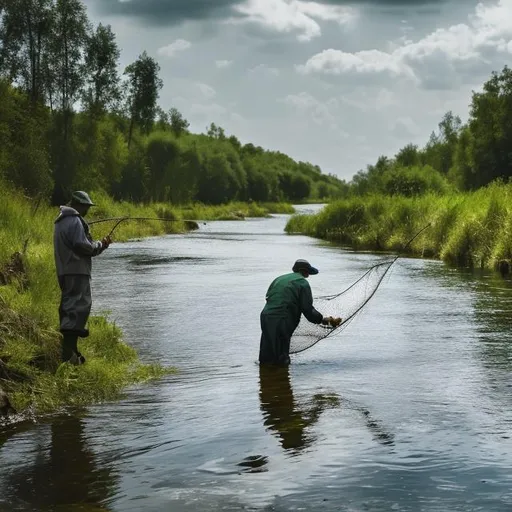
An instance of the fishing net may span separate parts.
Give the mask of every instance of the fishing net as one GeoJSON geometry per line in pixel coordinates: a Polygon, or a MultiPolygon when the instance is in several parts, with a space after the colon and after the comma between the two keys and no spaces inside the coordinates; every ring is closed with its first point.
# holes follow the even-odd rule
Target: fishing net
{"type": "Polygon", "coordinates": [[[291,339],[290,348],[290,354],[301,352],[311,347],[320,341],[344,329],[348,324],[367,303],[372,298],[386,274],[398,257],[377,263],[364,273],[361,277],[345,290],[335,295],[315,297],[314,302],[315,308],[325,316],[340,317],[343,322],[336,328],[311,323],[303,316],[291,339]]]}

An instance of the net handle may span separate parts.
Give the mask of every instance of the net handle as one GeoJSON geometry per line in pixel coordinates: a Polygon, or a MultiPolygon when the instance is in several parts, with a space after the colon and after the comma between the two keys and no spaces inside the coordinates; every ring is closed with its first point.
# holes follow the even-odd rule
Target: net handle
{"type": "MultiPolygon", "coordinates": [[[[402,256],[399,254],[391,260],[384,261],[376,264],[369,268],[360,278],[347,288],[339,293],[334,295],[319,296],[318,299],[327,300],[331,300],[338,297],[348,291],[363,279],[373,270],[379,266],[388,265],[391,267],[398,258],[402,256]]],[[[433,224],[430,222],[419,231],[406,243],[402,249],[402,253],[424,230],[425,230],[433,224]]],[[[382,279],[378,283],[377,287],[379,286],[382,279]]],[[[387,269],[386,271],[383,276],[387,273],[387,269]]]]}

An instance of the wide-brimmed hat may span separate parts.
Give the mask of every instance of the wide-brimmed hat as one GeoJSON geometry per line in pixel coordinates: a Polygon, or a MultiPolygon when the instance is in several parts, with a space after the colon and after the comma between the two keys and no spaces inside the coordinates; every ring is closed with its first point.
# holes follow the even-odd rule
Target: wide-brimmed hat
{"type": "Polygon", "coordinates": [[[314,275],[319,273],[319,270],[311,265],[307,260],[301,259],[297,259],[292,268],[292,271],[295,272],[306,271],[309,275],[314,275]]]}
{"type": "Polygon", "coordinates": [[[92,202],[92,201],[87,193],[83,191],[74,191],[72,195],[72,201],[77,203],[92,206],[96,205],[92,202]]]}

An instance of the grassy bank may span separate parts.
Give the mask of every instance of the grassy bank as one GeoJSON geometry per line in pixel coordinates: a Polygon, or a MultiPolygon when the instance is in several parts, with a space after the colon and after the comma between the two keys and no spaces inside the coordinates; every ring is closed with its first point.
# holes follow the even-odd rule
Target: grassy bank
{"type": "Polygon", "coordinates": [[[185,206],[180,208],[180,212],[183,218],[194,220],[203,220],[207,221],[218,220],[242,220],[248,217],[266,217],[272,214],[292,214],[296,211],[290,204],[284,203],[258,203],[254,202],[250,203],[237,202],[233,202],[226,205],[208,205],[196,204],[185,206]]]}
{"type": "MultiPolygon", "coordinates": [[[[87,359],[87,364],[78,368],[60,364],[60,337],[58,331],[58,306],[60,295],[56,279],[53,258],[52,232],[56,209],[43,205],[38,206],[19,193],[2,184],[2,198],[0,205],[0,385],[7,394],[17,412],[30,411],[36,414],[50,411],[65,405],[76,405],[112,399],[127,385],[158,377],[174,369],[142,364],[134,350],[123,342],[120,330],[103,317],[92,317],[90,323],[91,336],[79,346],[87,359]],[[21,252],[21,257],[12,256],[21,252]]],[[[161,229],[177,231],[184,228],[178,224],[154,226],[150,224],[124,227],[118,231],[124,237],[157,234],[161,229]]],[[[145,214],[154,216],[156,212],[135,208],[116,211],[107,208],[103,213],[110,215],[145,214]]]]}
{"type": "MultiPolygon", "coordinates": [[[[87,364],[79,367],[60,365],[60,336],[58,330],[58,307],[60,295],[54,269],[52,240],[53,222],[59,210],[27,198],[4,183],[0,183],[2,197],[0,203],[0,386],[8,395],[13,406],[18,412],[31,411],[36,414],[54,410],[62,406],[86,404],[115,398],[125,386],[161,376],[175,370],[154,365],[141,364],[134,350],[123,342],[120,330],[103,316],[90,317],[90,337],[79,342],[81,351],[87,359],[87,364]]],[[[104,193],[91,193],[97,207],[91,208],[88,220],[116,217],[157,217],[175,220],[177,222],[145,221],[132,221],[121,223],[114,233],[114,243],[134,238],[182,232],[190,227],[179,219],[213,220],[262,216],[277,212],[292,213],[293,209],[287,204],[252,204],[234,203],[222,206],[193,205],[187,208],[178,208],[166,204],[136,205],[125,202],[115,202],[104,193]]],[[[96,239],[108,233],[115,222],[93,224],[92,233],[96,239]]]]}
{"type": "MultiPolygon", "coordinates": [[[[148,205],[138,205],[127,202],[115,202],[108,195],[101,193],[90,194],[97,205],[91,209],[87,220],[92,221],[100,219],[128,216],[133,217],[152,217],[169,219],[177,222],[145,221],[132,221],[121,223],[115,231],[114,241],[125,241],[131,238],[136,238],[182,232],[190,228],[188,223],[179,222],[180,219],[199,221],[243,220],[249,217],[266,217],[273,213],[293,214],[295,210],[292,206],[286,203],[250,203],[234,202],[223,205],[205,205],[198,203],[182,206],[177,206],[166,203],[155,203],[148,205]]],[[[95,224],[91,226],[94,236],[99,238],[108,233],[115,222],[95,224]]],[[[55,215],[54,210],[51,215],[55,215]]]]}
{"type": "Polygon", "coordinates": [[[460,267],[478,267],[494,269],[501,260],[511,260],[512,253],[512,184],[506,185],[493,184],[471,193],[456,193],[448,195],[427,195],[414,198],[382,196],[358,197],[332,203],[315,215],[294,215],[285,228],[288,233],[300,233],[336,242],[357,250],[398,251],[426,224],[433,223],[409,247],[406,252],[411,255],[437,258],[460,267]]]}

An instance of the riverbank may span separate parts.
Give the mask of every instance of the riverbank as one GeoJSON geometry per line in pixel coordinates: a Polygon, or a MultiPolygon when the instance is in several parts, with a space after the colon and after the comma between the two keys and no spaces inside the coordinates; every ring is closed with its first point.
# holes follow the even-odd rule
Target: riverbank
{"type": "MultiPolygon", "coordinates": [[[[2,197],[0,204],[0,388],[6,393],[13,408],[20,413],[36,415],[53,411],[64,406],[81,405],[115,399],[126,386],[160,377],[177,369],[142,363],[134,349],[124,343],[121,330],[104,316],[92,316],[89,323],[90,337],[78,343],[88,363],[78,367],[60,364],[60,335],[58,331],[58,306],[60,295],[54,269],[52,239],[53,225],[58,209],[25,197],[21,192],[1,183],[2,197]]],[[[136,238],[186,232],[192,225],[181,220],[242,219],[251,216],[266,216],[273,212],[293,211],[292,207],[286,204],[266,205],[237,203],[213,207],[194,205],[186,209],[163,204],[141,205],[115,201],[101,193],[92,193],[93,199],[98,206],[91,210],[88,220],[116,217],[156,217],[170,219],[174,222],[150,221],[133,221],[120,223],[113,236],[114,243],[136,238]]],[[[114,222],[92,224],[91,230],[95,239],[102,237],[112,229],[114,222]]]]}
{"type": "Polygon", "coordinates": [[[427,195],[413,198],[378,195],[352,198],[331,203],[316,215],[293,215],[287,224],[285,229],[288,234],[298,233],[338,243],[356,250],[389,251],[402,251],[411,256],[436,258],[458,267],[497,269],[501,268],[505,274],[512,258],[512,185],[492,184],[474,192],[439,195],[427,195]],[[419,230],[430,223],[430,227],[424,231],[404,250],[406,244],[419,230]]]}

